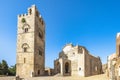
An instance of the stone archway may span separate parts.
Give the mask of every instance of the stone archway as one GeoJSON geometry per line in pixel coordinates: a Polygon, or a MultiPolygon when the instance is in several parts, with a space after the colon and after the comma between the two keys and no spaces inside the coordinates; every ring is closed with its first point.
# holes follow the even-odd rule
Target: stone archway
{"type": "Polygon", "coordinates": [[[65,73],[69,73],[69,63],[67,61],[65,64],[65,73]]]}

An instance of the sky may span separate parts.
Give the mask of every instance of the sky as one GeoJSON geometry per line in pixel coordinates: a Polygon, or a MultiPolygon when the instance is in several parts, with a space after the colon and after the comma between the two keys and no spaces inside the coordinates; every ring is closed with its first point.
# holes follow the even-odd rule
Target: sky
{"type": "Polygon", "coordinates": [[[116,50],[116,35],[120,30],[120,0],[8,0],[1,0],[0,3],[0,62],[3,58],[4,59],[8,62],[9,66],[14,65],[16,62],[16,56],[17,26],[17,15],[27,13],[27,8],[32,6],[31,5],[35,4],[37,7],[44,20],[46,25],[46,29],[45,50],[45,63],[46,67],[54,67],[54,60],[58,58],[59,53],[66,44],[71,43],[74,45],[78,45],[85,46],[93,56],[100,56],[101,59],[103,64],[107,62],[107,56],[115,52],[116,50]]]}

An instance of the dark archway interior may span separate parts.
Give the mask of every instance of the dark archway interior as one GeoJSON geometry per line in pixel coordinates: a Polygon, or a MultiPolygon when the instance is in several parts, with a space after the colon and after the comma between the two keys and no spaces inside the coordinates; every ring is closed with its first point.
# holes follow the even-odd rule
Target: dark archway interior
{"type": "Polygon", "coordinates": [[[38,70],[38,75],[40,75],[40,70],[38,70]]]}
{"type": "Polygon", "coordinates": [[[69,73],[69,63],[67,61],[65,64],[65,73],[69,73]]]}

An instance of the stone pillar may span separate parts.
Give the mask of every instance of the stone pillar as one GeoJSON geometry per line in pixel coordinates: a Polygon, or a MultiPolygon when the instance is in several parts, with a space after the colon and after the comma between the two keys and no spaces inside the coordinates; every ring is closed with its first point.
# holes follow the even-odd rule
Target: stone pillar
{"type": "Polygon", "coordinates": [[[63,69],[64,67],[63,68],[64,63],[62,59],[61,60],[60,68],[62,77],[64,74],[63,75],[64,71],[63,69]]]}

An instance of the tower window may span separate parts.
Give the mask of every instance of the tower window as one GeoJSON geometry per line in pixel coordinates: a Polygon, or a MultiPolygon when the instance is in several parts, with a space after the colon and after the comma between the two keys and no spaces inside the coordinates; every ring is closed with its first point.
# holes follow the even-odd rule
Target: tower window
{"type": "Polygon", "coordinates": [[[25,28],[24,31],[25,33],[28,32],[28,28],[25,28]]]}
{"type": "Polygon", "coordinates": [[[43,56],[42,55],[42,51],[39,50],[39,55],[43,56]]]}
{"type": "Polygon", "coordinates": [[[29,47],[27,43],[25,43],[22,45],[23,51],[23,52],[27,52],[27,50],[29,47]]]}
{"type": "Polygon", "coordinates": [[[26,63],[26,58],[24,58],[24,63],[26,63]]]}
{"type": "Polygon", "coordinates": [[[39,37],[42,38],[42,35],[39,31],[39,37]]]}
{"type": "Polygon", "coordinates": [[[27,52],[27,48],[25,46],[24,51],[25,52],[27,52]]]}
{"type": "Polygon", "coordinates": [[[30,28],[31,27],[27,24],[24,24],[22,28],[24,33],[27,33],[30,28]]]}

